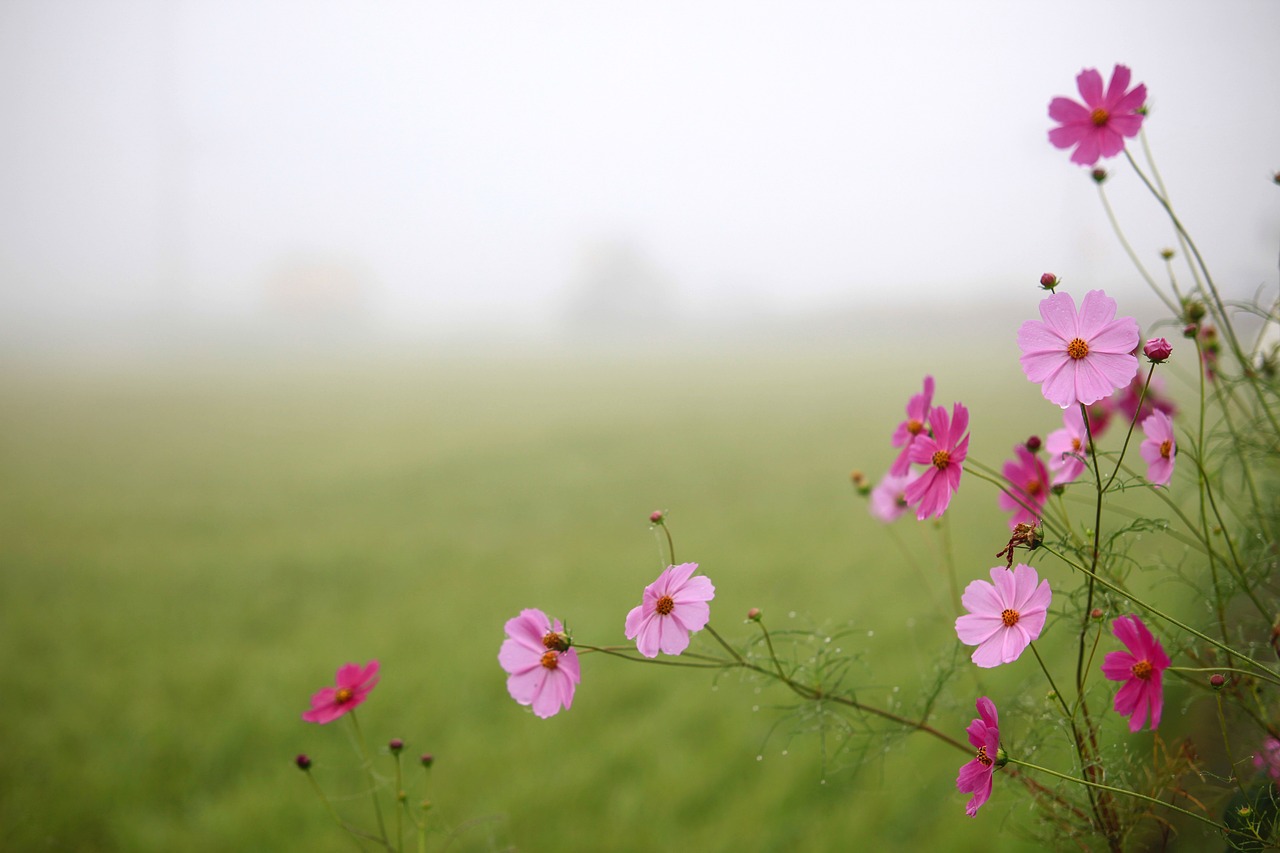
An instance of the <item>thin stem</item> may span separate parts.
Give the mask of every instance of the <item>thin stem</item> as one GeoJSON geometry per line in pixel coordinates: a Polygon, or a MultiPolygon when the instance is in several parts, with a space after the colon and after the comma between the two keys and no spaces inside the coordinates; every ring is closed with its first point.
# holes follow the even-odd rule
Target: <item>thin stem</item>
{"type": "Polygon", "coordinates": [[[379,830],[380,841],[387,850],[392,849],[387,833],[378,794],[378,785],[373,770],[373,762],[369,750],[354,709],[347,714],[356,735],[364,770],[369,781],[371,797],[379,830]]]}
{"type": "Polygon", "coordinates": [[[1102,183],[1097,183],[1098,193],[1109,221],[1118,240],[1143,279],[1162,302],[1175,314],[1179,314],[1180,310],[1163,292],[1140,260],[1125,236],[1116,216],[1112,208],[1102,183]]]}
{"type": "Polygon", "coordinates": [[[318,782],[308,769],[305,773],[314,791],[322,802],[330,816],[338,827],[346,832],[351,840],[361,851],[365,849],[359,841],[359,837],[363,837],[370,840],[376,840],[373,836],[349,824],[341,818],[331,802],[320,787],[318,782]]]}

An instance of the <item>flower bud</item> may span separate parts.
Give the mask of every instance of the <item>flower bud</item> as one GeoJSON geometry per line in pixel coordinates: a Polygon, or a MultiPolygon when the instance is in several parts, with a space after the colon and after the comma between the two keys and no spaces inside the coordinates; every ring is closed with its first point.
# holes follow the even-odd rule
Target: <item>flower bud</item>
{"type": "Polygon", "coordinates": [[[394,738],[389,741],[388,748],[393,755],[397,755],[402,751],[404,744],[402,740],[398,738],[394,738]]]}
{"type": "Polygon", "coordinates": [[[1100,608],[1093,608],[1089,616],[1095,621],[1103,619],[1106,613],[1100,608]]]}
{"type": "Polygon", "coordinates": [[[1102,184],[1108,177],[1107,171],[1103,168],[1095,168],[1091,173],[1092,179],[1098,184],[1102,184]]]}
{"type": "Polygon", "coordinates": [[[429,753],[422,754],[420,759],[421,763],[424,768],[430,768],[434,762],[434,756],[429,753]]]}
{"type": "Polygon", "coordinates": [[[1026,440],[1025,445],[1027,450],[1033,453],[1037,452],[1042,447],[1042,442],[1039,436],[1033,435],[1026,440]]]}
{"type": "Polygon", "coordinates": [[[1045,290],[1052,291],[1061,283],[1059,278],[1053,273],[1046,272],[1039,278],[1040,287],[1045,290]]]}
{"type": "Polygon", "coordinates": [[[760,609],[756,607],[749,608],[747,615],[747,620],[758,622],[762,619],[762,613],[760,609]]]}
{"type": "Polygon", "coordinates": [[[305,754],[300,754],[296,756],[295,761],[296,766],[301,770],[305,771],[309,771],[312,763],[311,759],[305,754]]]}
{"type": "Polygon", "coordinates": [[[1143,351],[1150,361],[1155,364],[1162,363],[1170,357],[1172,350],[1171,344],[1165,338],[1156,338],[1147,342],[1143,351]]]}
{"type": "Polygon", "coordinates": [[[1005,766],[1008,762],[1008,755],[1002,746],[998,746],[996,752],[994,763],[995,768],[999,768],[1005,766]]]}
{"type": "Polygon", "coordinates": [[[543,645],[548,650],[562,653],[569,650],[572,645],[572,639],[567,632],[562,631],[560,632],[549,632],[543,636],[543,645]]]}
{"type": "Polygon", "coordinates": [[[657,525],[661,525],[665,519],[665,512],[661,510],[656,510],[650,514],[649,519],[652,524],[657,525]]]}
{"type": "Polygon", "coordinates": [[[1188,323],[1197,324],[1204,318],[1206,311],[1204,304],[1198,301],[1193,300],[1189,300],[1184,303],[1184,318],[1188,323]]]}
{"type": "Polygon", "coordinates": [[[1170,248],[1162,248],[1159,253],[1162,259],[1167,260],[1165,261],[1171,260],[1174,256],[1174,250],[1170,248]]]}
{"type": "Polygon", "coordinates": [[[1213,689],[1218,690],[1224,686],[1226,681],[1225,677],[1221,673],[1216,673],[1210,676],[1209,683],[1213,689]]]}

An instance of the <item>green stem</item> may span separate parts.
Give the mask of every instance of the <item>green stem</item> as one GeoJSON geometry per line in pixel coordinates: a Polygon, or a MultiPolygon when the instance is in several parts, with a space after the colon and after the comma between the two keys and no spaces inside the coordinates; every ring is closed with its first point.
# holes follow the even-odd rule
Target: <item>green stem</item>
{"type": "Polygon", "coordinates": [[[387,833],[380,803],[377,793],[378,785],[373,770],[373,761],[354,709],[347,713],[356,735],[363,767],[369,782],[371,797],[379,830],[379,840],[386,849],[392,849],[387,833]]]}

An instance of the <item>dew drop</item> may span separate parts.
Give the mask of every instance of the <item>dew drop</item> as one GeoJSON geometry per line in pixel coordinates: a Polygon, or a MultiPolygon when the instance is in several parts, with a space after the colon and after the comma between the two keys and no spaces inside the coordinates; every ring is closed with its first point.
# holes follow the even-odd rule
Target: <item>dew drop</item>
{"type": "Polygon", "coordinates": [[[758,712],[760,707],[758,704],[752,706],[752,711],[754,712],[758,712]]]}
{"type": "Polygon", "coordinates": [[[824,787],[827,783],[826,779],[822,779],[821,781],[820,779],[820,785],[824,785],[824,787]]]}
{"type": "Polygon", "coordinates": [[[899,692],[900,688],[899,686],[895,686],[892,688],[892,692],[896,694],[897,693],[899,692]]]}
{"type": "Polygon", "coordinates": [[[906,627],[910,628],[914,628],[916,625],[916,619],[913,617],[909,617],[906,621],[906,627]]]}
{"type": "Polygon", "coordinates": [[[755,757],[758,762],[763,760],[763,755],[759,754],[755,757]]]}
{"type": "Polygon", "coordinates": [[[824,639],[824,643],[828,644],[832,642],[832,638],[829,636],[824,639]]]}
{"type": "Polygon", "coordinates": [[[869,637],[873,637],[874,635],[874,630],[868,630],[867,635],[869,637]]]}
{"type": "Polygon", "coordinates": [[[782,756],[786,756],[789,754],[789,750],[783,750],[781,753],[782,756]]]}
{"type": "Polygon", "coordinates": [[[795,618],[796,616],[796,611],[793,610],[788,613],[788,618],[795,618]]]}

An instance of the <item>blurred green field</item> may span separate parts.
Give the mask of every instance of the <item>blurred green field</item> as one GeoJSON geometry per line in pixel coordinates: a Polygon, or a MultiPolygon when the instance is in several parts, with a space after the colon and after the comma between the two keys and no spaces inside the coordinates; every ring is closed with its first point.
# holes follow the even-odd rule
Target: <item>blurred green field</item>
{"type": "MultiPolygon", "coordinates": [[[[587,656],[574,708],[544,722],[510,701],[496,657],[504,621],[530,605],[565,619],[583,642],[621,643],[623,618],[661,567],[648,512],[668,509],[680,559],[698,561],[717,587],[711,620],[728,639],[747,638],[746,609],[759,605],[774,629],[810,624],[851,633],[869,664],[853,668],[860,698],[915,713],[914,697],[953,642],[946,578],[909,520],[893,528],[922,561],[925,581],[848,485],[851,467],[877,477],[893,458],[888,436],[931,361],[940,403],[963,400],[973,409],[974,456],[997,465],[1015,441],[1058,424],[1005,351],[986,370],[906,353],[888,371],[871,351],[816,347],[787,354],[429,357],[253,366],[193,362],[139,370],[7,368],[0,380],[0,745],[0,848],[20,850],[115,851],[350,850],[354,845],[335,830],[292,760],[301,751],[314,757],[314,773],[352,820],[369,823],[343,727],[301,723],[308,699],[344,661],[381,660],[382,682],[358,713],[372,743],[403,737],[409,755],[432,752],[433,845],[458,850],[681,850],[1031,850],[1026,795],[997,797],[972,821],[953,782],[965,755],[923,736],[859,741],[869,752],[856,762],[786,716],[787,695],[740,679],[587,656]]],[[[963,582],[986,572],[1004,530],[991,487],[968,478],[948,519],[963,582]]],[[[961,739],[979,689],[1016,696],[1034,670],[962,675],[934,711],[933,724],[961,739]]]]}

